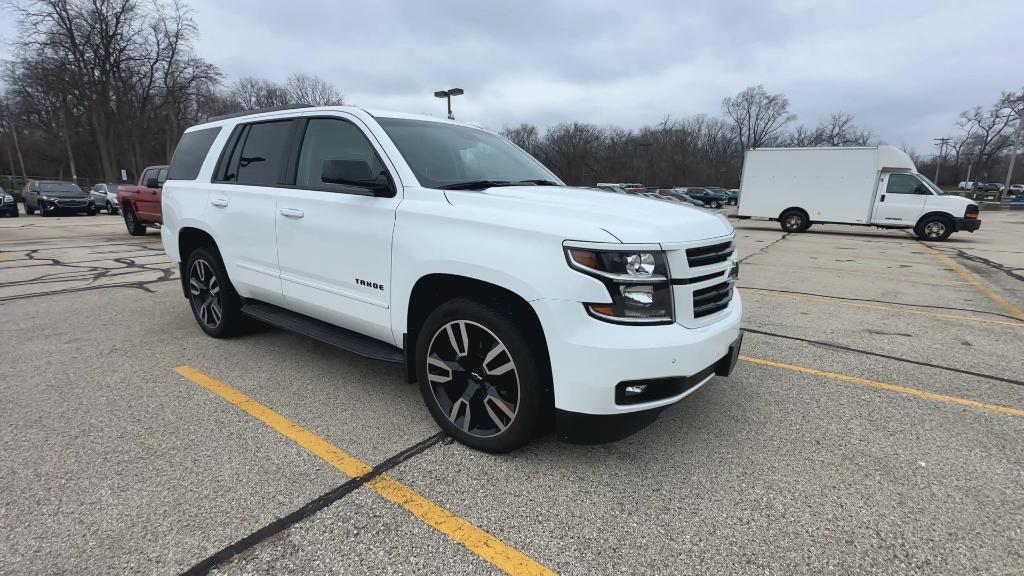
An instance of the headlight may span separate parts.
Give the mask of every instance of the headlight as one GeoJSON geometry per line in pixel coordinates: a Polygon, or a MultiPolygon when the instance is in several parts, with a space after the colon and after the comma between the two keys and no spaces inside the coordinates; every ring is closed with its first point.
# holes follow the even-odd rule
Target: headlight
{"type": "Polygon", "coordinates": [[[626,324],[664,324],[673,322],[672,290],[667,260],[664,252],[645,250],[604,250],[576,247],[566,247],[565,252],[569,265],[582,273],[592,276],[603,282],[608,290],[612,303],[584,303],[589,315],[605,321],[626,324]]]}
{"type": "Polygon", "coordinates": [[[4,202],[11,203],[15,202],[13,196],[9,195],[5,195],[4,198],[4,202]]]}

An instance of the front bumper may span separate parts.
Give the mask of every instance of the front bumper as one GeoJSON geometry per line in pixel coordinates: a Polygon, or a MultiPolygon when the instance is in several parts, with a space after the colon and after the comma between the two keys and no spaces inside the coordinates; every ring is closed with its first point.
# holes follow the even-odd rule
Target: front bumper
{"type": "Polygon", "coordinates": [[[607,323],[591,318],[579,302],[541,299],[532,302],[545,332],[551,365],[556,410],[591,415],[625,414],[662,408],[679,401],[705,384],[719,365],[719,361],[725,358],[730,370],[739,346],[742,301],[736,292],[725,316],[706,326],[690,329],[679,324],[648,326],[626,326],[607,323]],[[678,387],[678,393],[654,400],[626,403],[616,402],[616,389],[621,383],[700,376],[704,375],[698,382],[688,382],[678,387]]]}
{"type": "Polygon", "coordinates": [[[966,218],[956,218],[956,231],[966,231],[973,232],[981,228],[981,219],[974,218],[970,219],[966,218]]]}

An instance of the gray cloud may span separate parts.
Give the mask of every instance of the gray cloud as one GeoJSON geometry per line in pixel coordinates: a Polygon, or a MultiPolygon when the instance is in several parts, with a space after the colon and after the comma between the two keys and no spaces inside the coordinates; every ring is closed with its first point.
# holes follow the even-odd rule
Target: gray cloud
{"type": "MultiPolygon", "coordinates": [[[[251,74],[281,80],[294,70],[317,74],[333,82],[353,104],[443,115],[443,104],[431,96],[436,89],[460,85],[467,93],[454,102],[459,119],[478,121],[492,128],[525,121],[543,125],[572,120],[637,127],[658,121],[666,115],[719,114],[720,100],[750,84],[763,83],[770,91],[787,93],[800,122],[812,125],[836,109],[851,113],[883,140],[929,152],[932,138],[954,132],[957,113],[975,105],[992,103],[1003,90],[1019,89],[1024,81],[1015,67],[1024,4],[1017,0],[984,0],[972,2],[817,1],[807,0],[688,2],[673,1],[470,1],[466,0],[344,3],[326,0],[191,0],[202,33],[197,46],[203,57],[220,66],[230,79],[251,74]]],[[[10,23],[0,26],[0,33],[11,34],[10,23]]]]}

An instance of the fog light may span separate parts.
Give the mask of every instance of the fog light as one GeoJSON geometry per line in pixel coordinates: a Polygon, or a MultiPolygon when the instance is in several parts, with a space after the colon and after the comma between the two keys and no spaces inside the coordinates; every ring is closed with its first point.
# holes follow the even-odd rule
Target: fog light
{"type": "Polygon", "coordinates": [[[646,388],[646,385],[634,385],[625,387],[625,391],[627,395],[631,395],[642,394],[646,388]]]}

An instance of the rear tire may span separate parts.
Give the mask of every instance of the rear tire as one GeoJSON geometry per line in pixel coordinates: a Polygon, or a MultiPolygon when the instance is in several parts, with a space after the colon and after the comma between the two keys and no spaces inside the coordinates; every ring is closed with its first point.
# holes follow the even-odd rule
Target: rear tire
{"type": "Polygon", "coordinates": [[[466,298],[456,298],[440,306],[426,319],[419,332],[415,356],[416,374],[422,396],[432,416],[443,430],[465,445],[486,452],[505,453],[524,445],[532,439],[543,419],[547,406],[545,387],[547,376],[542,364],[546,361],[525,336],[520,323],[513,321],[511,312],[499,304],[487,304],[466,298]]]}
{"type": "Polygon", "coordinates": [[[931,216],[921,220],[914,228],[915,233],[921,240],[930,241],[945,241],[952,234],[955,229],[955,224],[948,217],[940,216],[931,216]]]}
{"type": "Polygon", "coordinates": [[[214,338],[225,338],[238,333],[242,325],[241,299],[231,284],[219,254],[214,250],[203,246],[190,252],[186,260],[185,279],[191,309],[197,322],[202,330],[214,338]]]}
{"type": "Polygon", "coordinates": [[[782,213],[779,218],[780,226],[784,232],[791,233],[802,232],[807,230],[811,224],[807,213],[800,209],[791,209],[782,213]]]}
{"type": "Polygon", "coordinates": [[[141,236],[146,234],[146,226],[139,221],[137,216],[131,206],[126,205],[123,209],[123,215],[129,234],[133,236],[141,236]]]}

